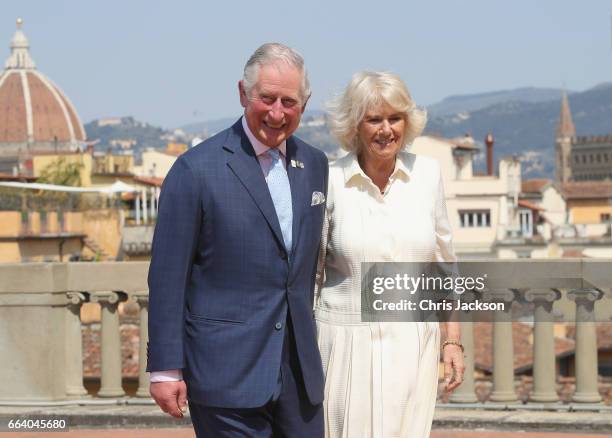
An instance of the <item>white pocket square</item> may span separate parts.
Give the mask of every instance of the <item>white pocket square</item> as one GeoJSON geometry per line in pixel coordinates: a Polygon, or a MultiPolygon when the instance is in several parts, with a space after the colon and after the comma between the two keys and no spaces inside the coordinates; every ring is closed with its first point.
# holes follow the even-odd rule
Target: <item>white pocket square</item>
{"type": "Polygon", "coordinates": [[[315,206],[321,204],[325,202],[325,195],[321,192],[315,191],[312,193],[312,197],[311,206],[315,206]]]}

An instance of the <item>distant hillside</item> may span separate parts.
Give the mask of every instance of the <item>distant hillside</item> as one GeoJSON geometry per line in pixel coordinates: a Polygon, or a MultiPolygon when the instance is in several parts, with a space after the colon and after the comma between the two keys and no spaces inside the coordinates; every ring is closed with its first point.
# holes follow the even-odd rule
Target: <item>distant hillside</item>
{"type": "MultiPolygon", "coordinates": [[[[525,164],[523,171],[526,176],[532,177],[541,176],[552,177],[554,173],[554,138],[560,110],[560,93],[555,100],[536,102],[513,101],[501,102],[473,112],[463,111],[454,114],[430,118],[426,132],[439,134],[449,137],[459,136],[469,132],[478,141],[482,141],[488,132],[492,132],[495,138],[495,159],[508,155],[522,155],[530,157],[525,164]]],[[[600,85],[589,90],[569,94],[570,106],[578,135],[599,135],[612,133],[612,83],[600,85]]]]}
{"type": "MultiPolygon", "coordinates": [[[[301,124],[296,133],[301,139],[317,147],[327,153],[332,154],[339,149],[336,141],[331,135],[325,125],[324,118],[324,112],[320,110],[306,110],[302,118],[301,124]]],[[[180,127],[179,129],[189,134],[192,134],[204,132],[209,136],[213,135],[222,130],[232,125],[241,116],[238,115],[234,118],[226,118],[189,124],[180,127]]]]}
{"type": "Polygon", "coordinates": [[[561,89],[527,87],[517,89],[465,95],[457,95],[448,97],[437,103],[427,106],[430,115],[438,117],[464,112],[473,112],[496,104],[514,101],[536,103],[541,102],[558,100],[562,92],[561,89]]]}
{"type": "Polygon", "coordinates": [[[178,128],[189,134],[206,133],[209,137],[232,125],[237,121],[241,114],[237,114],[235,117],[231,118],[214,119],[214,120],[193,123],[182,126],[178,128]]]}
{"type": "MultiPolygon", "coordinates": [[[[179,127],[178,129],[182,130],[186,133],[191,134],[199,134],[205,132],[209,137],[224,129],[232,125],[243,115],[239,113],[234,117],[217,119],[206,121],[193,123],[179,127]]],[[[302,119],[304,121],[322,116],[323,112],[319,110],[306,110],[302,119]]]]}
{"type": "Polygon", "coordinates": [[[111,149],[115,152],[128,151],[134,154],[136,163],[140,163],[141,155],[146,148],[165,149],[169,143],[181,143],[190,144],[196,136],[203,137],[201,133],[188,134],[180,130],[167,131],[159,127],[138,121],[129,116],[127,117],[99,119],[88,122],[85,126],[88,140],[94,142],[94,151],[106,151],[111,149]]]}
{"type": "MultiPolygon", "coordinates": [[[[496,161],[503,156],[512,155],[520,156],[523,161],[523,176],[528,177],[552,177],[554,173],[554,135],[559,116],[561,90],[536,88],[522,88],[520,89],[451,97],[428,107],[430,120],[425,133],[436,134],[449,138],[466,135],[469,131],[483,150],[482,141],[488,132],[492,132],[495,138],[494,152],[496,161]]],[[[239,118],[235,117],[190,124],[169,132],[145,123],[135,121],[132,117],[97,120],[85,125],[88,139],[100,139],[95,148],[104,149],[110,147],[120,148],[132,141],[137,157],[144,147],[162,148],[169,142],[188,142],[194,136],[212,135],[234,123],[239,118]]],[[[599,85],[583,92],[569,93],[570,106],[578,135],[597,135],[612,134],[612,82],[599,85]]],[[[322,111],[312,110],[306,112],[297,133],[301,138],[330,154],[335,154],[338,150],[337,143],[328,131],[322,111]]],[[[484,155],[482,150],[480,155],[476,157],[476,170],[482,170],[484,163],[484,155]]]]}
{"type": "Polygon", "coordinates": [[[167,146],[162,137],[166,132],[161,128],[137,121],[132,117],[122,117],[120,118],[93,120],[85,125],[85,129],[87,134],[87,138],[93,141],[100,140],[95,146],[96,149],[105,150],[110,147],[115,148],[121,148],[121,144],[128,144],[133,142],[132,148],[139,149],[146,147],[152,147],[157,148],[167,146]]]}
{"type": "MultiPolygon", "coordinates": [[[[298,130],[297,129],[296,135],[308,143],[320,149],[329,155],[336,155],[339,148],[338,142],[336,140],[331,134],[325,124],[319,125],[309,125],[307,121],[303,122],[298,130]]],[[[324,119],[320,117],[321,123],[324,123],[324,119]]]]}

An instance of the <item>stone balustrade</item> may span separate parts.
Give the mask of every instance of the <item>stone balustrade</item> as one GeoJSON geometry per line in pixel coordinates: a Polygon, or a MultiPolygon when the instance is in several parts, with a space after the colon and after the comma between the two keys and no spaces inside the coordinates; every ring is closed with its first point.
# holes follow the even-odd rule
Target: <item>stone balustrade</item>
{"type": "MultiPolygon", "coordinates": [[[[85,389],[83,381],[83,360],[80,309],[84,302],[100,303],[101,311],[101,386],[94,398],[120,398],[126,396],[122,383],[121,351],[118,308],[119,303],[131,301],[138,304],[140,336],[138,387],[135,397],[148,397],[148,376],[146,372],[146,352],[148,311],[147,262],[109,262],[105,263],[49,263],[0,265],[0,374],[5,382],[0,391],[0,404],[27,402],[45,403],[70,399],[91,398],[85,389]]],[[[535,403],[558,403],[553,327],[554,319],[553,304],[564,298],[572,304],[576,324],[575,347],[576,389],[572,399],[573,403],[590,404],[602,402],[598,392],[596,320],[602,321],[602,308],[607,322],[611,322],[609,311],[612,297],[608,288],[612,283],[611,260],[583,260],[569,264],[561,261],[551,267],[551,261],[528,260],[523,263],[517,262],[516,275],[509,275],[488,294],[487,299],[507,303],[519,300],[533,304],[535,311],[533,335],[533,388],[528,401],[535,403]],[[546,270],[554,269],[546,279],[538,269],[548,263],[546,270]]],[[[512,404],[519,402],[514,385],[512,321],[508,312],[496,312],[493,327],[493,361],[492,390],[488,403],[512,404]]],[[[472,321],[464,320],[462,326],[466,360],[466,375],[464,383],[448,400],[452,403],[477,403],[474,378],[474,342],[472,321]]],[[[496,260],[491,264],[506,268],[508,261],[496,260]]]]}

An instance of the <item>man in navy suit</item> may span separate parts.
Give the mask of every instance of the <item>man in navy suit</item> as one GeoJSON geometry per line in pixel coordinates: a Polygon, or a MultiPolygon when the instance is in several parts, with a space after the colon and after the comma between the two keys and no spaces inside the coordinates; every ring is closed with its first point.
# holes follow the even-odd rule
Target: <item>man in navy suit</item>
{"type": "Polygon", "coordinates": [[[247,62],[238,90],[245,115],[233,125],[180,156],[165,179],[162,189],[149,274],[150,299],[148,369],[151,373],[151,394],[162,410],[176,417],[181,417],[187,400],[197,437],[302,437],[315,438],[323,436],[323,376],[312,310],[316,265],[324,214],[329,164],[324,154],[292,135],[298,126],[311,91],[302,57],[288,46],[272,43],[259,47],[247,62]]]}

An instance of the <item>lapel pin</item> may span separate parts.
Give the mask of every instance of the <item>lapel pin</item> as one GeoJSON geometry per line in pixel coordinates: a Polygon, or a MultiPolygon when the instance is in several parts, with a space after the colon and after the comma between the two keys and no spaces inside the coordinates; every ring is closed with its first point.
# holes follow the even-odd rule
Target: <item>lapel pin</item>
{"type": "Polygon", "coordinates": [[[296,163],[297,167],[302,169],[304,168],[304,164],[300,161],[297,161],[296,159],[296,163]]]}
{"type": "Polygon", "coordinates": [[[290,163],[292,168],[293,166],[294,168],[298,166],[297,165],[296,160],[292,159],[291,159],[290,163]]]}

